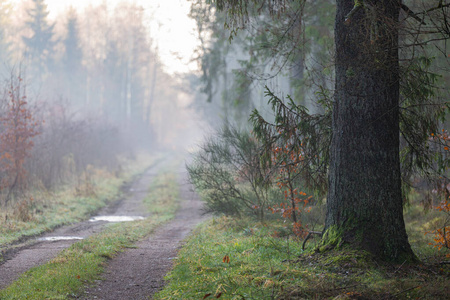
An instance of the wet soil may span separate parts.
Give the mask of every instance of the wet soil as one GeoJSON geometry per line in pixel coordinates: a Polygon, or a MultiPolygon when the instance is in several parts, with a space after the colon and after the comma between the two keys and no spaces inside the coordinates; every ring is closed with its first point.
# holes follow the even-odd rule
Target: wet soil
{"type": "Polygon", "coordinates": [[[104,300],[129,299],[148,299],[164,286],[164,277],[170,269],[173,263],[176,258],[177,252],[183,243],[183,240],[196,225],[208,217],[202,215],[202,205],[197,195],[193,193],[191,187],[185,180],[187,174],[181,174],[182,181],[180,183],[181,207],[173,220],[158,229],[150,236],[137,244],[135,249],[130,249],[120,254],[109,263],[104,274],[97,284],[88,288],[80,298],[85,299],[100,299],[104,300]]]}
{"type": "MultiPolygon", "coordinates": [[[[186,179],[186,170],[180,170],[181,207],[174,220],[160,227],[148,238],[138,243],[135,249],[128,249],[110,262],[102,279],[93,286],[89,287],[80,298],[85,299],[146,299],[163,286],[163,277],[170,268],[182,241],[194,226],[203,219],[201,208],[201,203],[192,190],[186,179]]],[[[102,230],[108,222],[102,221],[92,222],[88,220],[72,225],[59,228],[54,231],[26,241],[18,245],[4,255],[5,260],[0,266],[0,290],[16,280],[24,272],[33,267],[43,264],[55,257],[59,252],[68,247],[81,238],[85,238],[102,230]],[[63,237],[62,241],[56,237],[63,237]]],[[[142,217],[150,217],[141,213],[145,210],[142,202],[154,177],[163,166],[162,162],[147,170],[143,175],[128,186],[128,195],[122,200],[101,210],[98,215],[142,217]]]]}

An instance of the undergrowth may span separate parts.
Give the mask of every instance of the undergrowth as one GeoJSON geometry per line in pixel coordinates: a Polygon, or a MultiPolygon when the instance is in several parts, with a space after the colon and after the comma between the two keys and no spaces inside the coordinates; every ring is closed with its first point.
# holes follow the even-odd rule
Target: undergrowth
{"type": "Polygon", "coordinates": [[[158,156],[140,155],[134,160],[123,160],[124,166],[119,174],[114,174],[105,170],[92,168],[88,169],[89,174],[85,174],[80,181],[61,186],[58,191],[35,190],[16,204],[8,207],[3,207],[0,212],[0,250],[24,237],[37,235],[63,225],[84,220],[104,206],[112,201],[117,200],[122,196],[121,188],[125,183],[130,181],[137,175],[141,173],[158,158],[158,156]]]}
{"type": "Polygon", "coordinates": [[[226,217],[221,217],[201,226],[187,242],[184,248],[179,253],[176,265],[167,277],[168,286],[154,297],[157,299],[338,299],[448,299],[450,282],[449,278],[450,272],[448,264],[443,264],[441,259],[430,260],[423,264],[411,265],[388,265],[374,261],[368,253],[343,249],[322,254],[314,253],[315,242],[309,243],[307,249],[303,253],[301,241],[284,235],[284,226],[277,222],[256,223],[252,220],[239,220],[226,217]]]}
{"type": "Polygon", "coordinates": [[[146,199],[147,209],[152,216],[144,220],[109,225],[106,230],[74,244],[60,253],[56,258],[41,266],[33,268],[21,275],[19,279],[5,289],[0,291],[0,299],[69,299],[73,297],[78,298],[84,287],[99,277],[106,262],[128,247],[133,247],[133,243],[143,238],[149,234],[159,225],[173,217],[178,207],[179,197],[177,179],[174,173],[164,172],[157,175],[150,188],[146,199]]]}

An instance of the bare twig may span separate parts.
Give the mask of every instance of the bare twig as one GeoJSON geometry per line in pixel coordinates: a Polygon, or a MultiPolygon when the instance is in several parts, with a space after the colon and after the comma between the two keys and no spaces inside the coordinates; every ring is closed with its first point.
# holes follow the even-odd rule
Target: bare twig
{"type": "Polygon", "coordinates": [[[404,265],[406,261],[406,260],[399,266],[401,267],[398,267],[396,271],[395,270],[394,274],[398,272],[402,267],[404,265]]]}
{"type": "Polygon", "coordinates": [[[420,286],[421,285],[417,286],[403,290],[395,294],[390,296],[389,298],[395,298],[399,295],[412,290],[416,289],[420,287],[420,286]]]}
{"type": "Polygon", "coordinates": [[[418,21],[419,22],[423,25],[427,25],[426,24],[423,19],[419,18],[416,13],[413,12],[409,7],[404,4],[401,4],[401,8],[411,17],[418,21]]]}
{"type": "Polygon", "coordinates": [[[308,239],[314,234],[319,235],[321,236],[322,234],[322,232],[314,231],[309,231],[308,234],[305,239],[302,245],[302,250],[305,250],[305,246],[308,239]]]}

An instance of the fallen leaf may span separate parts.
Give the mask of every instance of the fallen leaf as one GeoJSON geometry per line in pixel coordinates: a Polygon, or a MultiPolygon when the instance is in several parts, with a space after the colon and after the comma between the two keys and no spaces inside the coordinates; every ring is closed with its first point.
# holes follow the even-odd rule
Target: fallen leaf
{"type": "Polygon", "coordinates": [[[225,255],[223,258],[223,262],[226,263],[230,263],[230,259],[228,255],[225,255]]]}

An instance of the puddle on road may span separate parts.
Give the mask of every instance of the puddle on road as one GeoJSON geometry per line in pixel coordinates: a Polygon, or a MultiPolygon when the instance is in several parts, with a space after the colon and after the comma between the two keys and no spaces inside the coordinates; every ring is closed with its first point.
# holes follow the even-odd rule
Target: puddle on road
{"type": "Polygon", "coordinates": [[[138,220],[143,220],[146,218],[139,216],[96,216],[98,217],[94,217],[89,220],[91,222],[105,221],[108,222],[126,222],[138,220]]]}
{"type": "Polygon", "coordinates": [[[55,241],[72,240],[80,240],[84,239],[82,237],[70,236],[55,236],[51,237],[46,237],[38,238],[39,241],[55,241]]]}

